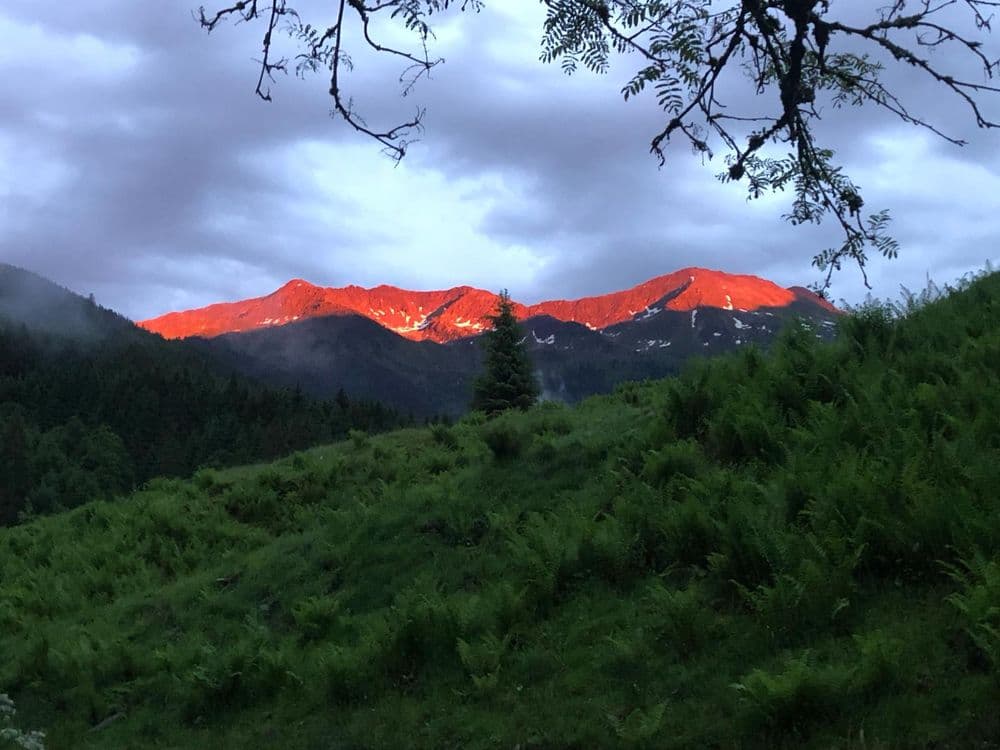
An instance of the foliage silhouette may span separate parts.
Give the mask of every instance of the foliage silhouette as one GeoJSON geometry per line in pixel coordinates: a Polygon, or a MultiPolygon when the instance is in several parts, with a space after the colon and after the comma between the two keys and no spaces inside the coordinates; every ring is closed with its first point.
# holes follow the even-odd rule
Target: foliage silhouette
{"type": "MultiPolygon", "coordinates": [[[[727,165],[718,178],[745,184],[749,199],[792,189],[792,205],[785,218],[793,224],[817,223],[830,216],[842,235],[841,245],[818,252],[813,263],[826,273],[821,292],[829,286],[832,273],[847,263],[855,263],[864,275],[870,249],[890,259],[898,254],[898,243],[888,234],[889,214],[884,210],[866,215],[861,190],[835,162],[833,151],[818,142],[816,124],[839,108],[870,105],[958,146],[965,143],[914,111],[886,74],[900,67],[915,71],[952,98],[978,128],[993,129],[1000,124],[990,119],[986,105],[1000,90],[993,82],[1000,69],[1000,59],[987,47],[996,0],[931,3],[927,0],[899,0],[866,9],[859,20],[853,9],[825,0],[542,0],[547,13],[542,30],[541,60],[558,63],[568,75],[582,68],[606,74],[615,54],[640,62],[621,90],[624,100],[649,92],[663,111],[663,128],[651,138],[650,151],[664,164],[671,138],[680,138],[708,160],[721,147],[727,165]],[[733,90],[755,93],[744,102],[727,100],[733,90]],[[981,80],[964,73],[969,65],[980,69],[981,80]]],[[[345,89],[344,74],[352,68],[355,54],[373,53],[394,59],[404,67],[398,82],[404,97],[444,59],[431,57],[432,20],[452,9],[481,11],[481,0],[336,0],[332,22],[302,17],[294,0],[276,0],[271,3],[239,2],[208,12],[201,8],[198,22],[210,33],[226,20],[260,23],[264,28],[256,94],[269,102],[274,74],[287,71],[291,61],[278,53],[279,31],[286,30],[299,48],[293,62],[297,73],[328,73],[335,115],[382,145],[385,152],[399,161],[423,126],[423,108],[398,125],[379,128],[368,124],[345,89]],[[397,39],[411,37],[412,47],[390,45],[380,35],[397,39]],[[400,25],[394,38],[381,20],[400,25]]]]}

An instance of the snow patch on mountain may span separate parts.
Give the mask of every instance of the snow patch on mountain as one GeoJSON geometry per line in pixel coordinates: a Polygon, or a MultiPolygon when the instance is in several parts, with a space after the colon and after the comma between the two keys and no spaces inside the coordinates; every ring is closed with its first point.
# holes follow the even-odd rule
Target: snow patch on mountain
{"type": "Polygon", "coordinates": [[[646,351],[655,348],[665,348],[670,347],[672,342],[668,340],[658,339],[649,339],[644,341],[642,346],[636,349],[637,352],[646,351]]]}

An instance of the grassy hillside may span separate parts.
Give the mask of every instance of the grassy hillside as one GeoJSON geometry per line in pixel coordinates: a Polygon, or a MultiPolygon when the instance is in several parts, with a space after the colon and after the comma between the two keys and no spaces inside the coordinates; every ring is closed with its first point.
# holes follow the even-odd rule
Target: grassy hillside
{"type": "Polygon", "coordinates": [[[766,357],[756,351],[693,364],[681,378],[629,387],[569,410],[552,404],[485,423],[471,416],[457,425],[352,439],[263,466],[200,473],[190,482],[158,480],[125,502],[98,503],[0,532],[0,686],[16,701],[19,727],[48,729],[49,748],[594,748],[794,748],[998,747],[1000,737],[1000,275],[993,275],[896,323],[875,307],[845,321],[837,344],[819,344],[808,331],[791,332],[766,357]]]}

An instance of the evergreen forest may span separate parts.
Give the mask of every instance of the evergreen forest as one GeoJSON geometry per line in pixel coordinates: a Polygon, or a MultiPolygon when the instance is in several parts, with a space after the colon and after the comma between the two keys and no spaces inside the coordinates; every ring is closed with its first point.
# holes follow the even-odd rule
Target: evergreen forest
{"type": "Polygon", "coordinates": [[[296,389],[273,389],[233,375],[226,376],[220,367],[180,342],[167,342],[134,328],[129,322],[80,298],[66,300],[91,318],[92,325],[81,327],[65,326],[65,315],[46,327],[33,329],[0,313],[0,484],[0,525],[12,524],[21,517],[73,508],[90,500],[120,496],[156,476],[188,476],[201,466],[224,466],[271,459],[317,443],[345,437],[350,429],[381,430],[405,423],[400,414],[373,401],[353,401],[342,391],[330,402],[308,398],[296,389]],[[54,328],[69,328],[70,334],[52,332],[54,328]]]}

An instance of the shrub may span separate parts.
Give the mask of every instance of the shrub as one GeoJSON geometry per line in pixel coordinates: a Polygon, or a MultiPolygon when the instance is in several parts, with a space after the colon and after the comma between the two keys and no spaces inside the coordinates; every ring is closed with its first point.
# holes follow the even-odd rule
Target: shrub
{"type": "Polygon", "coordinates": [[[613,393],[626,404],[632,406],[637,406],[641,403],[644,389],[642,384],[634,381],[626,381],[615,386],[613,393]]]}
{"type": "Polygon", "coordinates": [[[457,651],[462,664],[472,681],[477,691],[481,693],[489,693],[498,685],[501,666],[501,662],[511,640],[510,633],[501,639],[492,633],[488,633],[470,642],[462,639],[457,639],[457,651]]]}
{"type": "Polygon", "coordinates": [[[644,747],[660,731],[667,703],[661,702],[645,709],[635,708],[622,718],[613,714],[608,714],[608,720],[617,737],[631,746],[644,747]]]}
{"type": "Polygon", "coordinates": [[[196,661],[179,684],[185,717],[189,721],[227,709],[253,704],[274,694],[290,683],[301,684],[300,678],[288,669],[286,654],[255,632],[219,647],[207,643],[202,645],[196,661]]]}
{"type": "Polygon", "coordinates": [[[853,350],[861,356],[865,357],[884,353],[888,350],[896,335],[897,326],[894,320],[894,312],[891,305],[869,299],[862,305],[852,310],[838,321],[838,328],[843,340],[848,341],[853,350]]]}
{"type": "Polygon", "coordinates": [[[959,585],[959,590],[950,595],[947,599],[961,617],[962,631],[967,641],[967,650],[972,661],[991,666],[1000,682],[1000,562],[978,553],[960,561],[958,566],[947,565],[946,569],[951,578],[959,585]]]}
{"type": "Polygon", "coordinates": [[[555,401],[544,401],[535,411],[531,420],[535,434],[550,433],[556,435],[568,435],[572,430],[572,422],[565,405],[555,401]]]}
{"type": "Polygon", "coordinates": [[[664,446],[658,450],[647,453],[645,459],[642,472],[645,479],[651,483],[662,484],[672,479],[676,476],[698,477],[704,469],[706,461],[703,451],[697,442],[689,439],[675,442],[664,446]]]}
{"type": "Polygon", "coordinates": [[[301,637],[305,641],[323,640],[340,620],[340,601],[334,596],[313,596],[298,602],[292,608],[292,615],[301,637]]]}
{"type": "Polygon", "coordinates": [[[705,422],[715,409],[717,396],[716,390],[712,388],[709,382],[709,372],[704,363],[696,363],[684,376],[669,383],[666,393],[667,403],[666,418],[678,436],[683,438],[700,436],[703,432],[705,422]]]}
{"type": "Polygon", "coordinates": [[[641,551],[635,543],[634,537],[618,519],[609,515],[601,515],[598,519],[588,524],[586,536],[581,540],[579,552],[579,567],[592,575],[599,575],[615,585],[625,585],[642,571],[641,551]]]}
{"type": "Polygon", "coordinates": [[[708,422],[705,441],[708,452],[723,463],[757,460],[767,464],[775,463],[782,455],[783,451],[780,438],[780,424],[782,420],[775,413],[770,413],[755,399],[748,398],[744,401],[730,401],[720,407],[708,422]]]}
{"type": "Polygon", "coordinates": [[[801,736],[807,733],[813,725],[830,721],[839,715],[843,703],[850,693],[851,672],[847,668],[836,666],[823,667],[815,663],[811,653],[807,651],[799,656],[786,659],[778,671],[756,669],[731,687],[737,690],[741,700],[741,719],[748,732],[786,736],[790,733],[801,736]]]}
{"type": "Polygon", "coordinates": [[[516,458],[521,455],[529,441],[528,436],[522,431],[518,425],[508,420],[493,422],[483,429],[482,434],[484,441],[490,449],[495,459],[502,461],[516,458]]]}
{"type": "Polygon", "coordinates": [[[430,432],[434,442],[450,450],[455,450],[458,446],[458,439],[453,429],[447,425],[438,423],[430,426],[430,432]]]}
{"type": "Polygon", "coordinates": [[[544,436],[534,439],[531,455],[533,459],[543,466],[547,466],[555,462],[559,455],[559,450],[551,437],[544,436]]]}
{"type": "Polygon", "coordinates": [[[334,701],[347,702],[367,699],[369,695],[378,691],[382,686],[376,682],[378,676],[375,670],[375,666],[380,653],[380,646],[375,638],[368,638],[355,647],[335,645],[326,650],[319,658],[320,669],[325,679],[327,693],[334,701]]]}
{"type": "Polygon", "coordinates": [[[219,482],[218,472],[209,468],[201,468],[194,474],[193,479],[195,486],[204,491],[210,495],[218,494],[222,488],[219,482]]]}
{"type": "Polygon", "coordinates": [[[656,545],[660,550],[659,555],[664,562],[697,567],[704,567],[709,555],[718,548],[720,539],[718,526],[705,499],[687,492],[681,501],[667,505],[651,520],[656,538],[656,545]]]}
{"type": "Polygon", "coordinates": [[[527,584],[525,593],[531,598],[530,604],[544,611],[555,603],[555,598],[578,565],[585,525],[580,518],[562,519],[548,514],[528,513],[522,528],[509,534],[507,543],[510,568],[518,572],[523,582],[527,584]]]}
{"type": "Polygon", "coordinates": [[[716,614],[705,605],[700,589],[692,586],[684,590],[671,590],[658,580],[649,586],[647,594],[647,605],[657,625],[657,636],[664,641],[682,658],[687,658],[699,652],[708,643],[713,640],[717,627],[716,614]]]}
{"type": "Polygon", "coordinates": [[[853,639],[858,649],[859,653],[854,673],[852,677],[852,690],[860,696],[871,698],[890,689],[901,687],[909,675],[905,673],[904,660],[904,642],[881,630],[854,635],[853,639]]]}

